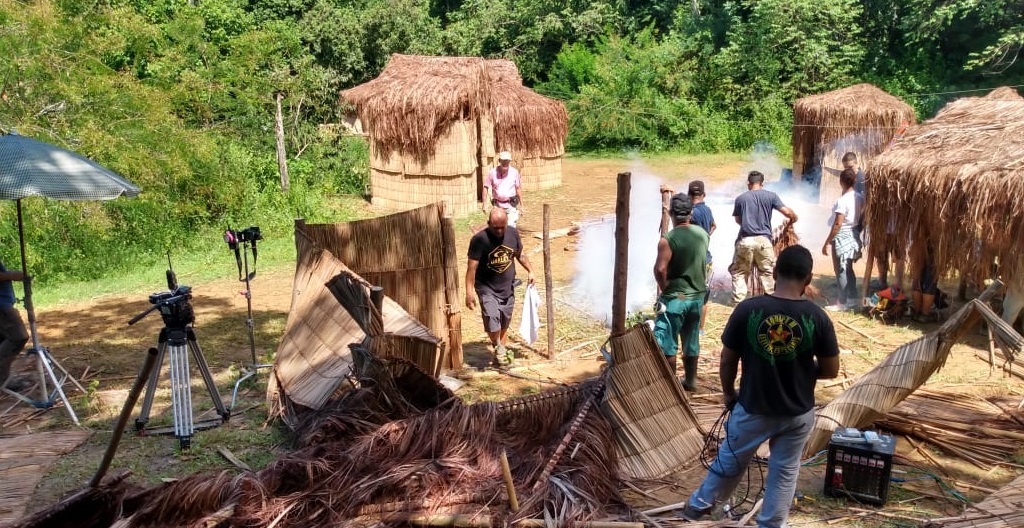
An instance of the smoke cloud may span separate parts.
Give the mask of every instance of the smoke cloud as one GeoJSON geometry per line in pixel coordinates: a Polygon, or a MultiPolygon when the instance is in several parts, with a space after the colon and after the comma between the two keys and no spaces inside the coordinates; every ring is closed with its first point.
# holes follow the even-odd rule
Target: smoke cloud
{"type": "MultiPolygon", "coordinates": [[[[794,182],[787,178],[775,152],[769,148],[759,147],[752,152],[750,161],[739,170],[733,179],[716,183],[697,174],[680,181],[671,181],[656,174],[640,162],[633,162],[631,184],[627,292],[626,296],[627,312],[650,310],[658,295],[653,273],[660,233],[661,207],[660,185],[667,184],[678,192],[685,192],[688,181],[701,178],[705,183],[707,196],[706,201],[714,216],[717,228],[709,240],[713,260],[712,302],[728,302],[732,276],[727,272],[732,259],[739,227],[732,216],[734,198],[747,190],[746,175],[755,169],[765,174],[765,187],[777,193],[785,204],[800,216],[794,229],[804,245],[817,255],[828,232],[827,221],[831,213],[829,208],[817,204],[817,186],[806,182],[794,182]]],[[[581,227],[572,291],[574,303],[606,324],[610,325],[615,251],[615,217],[611,215],[585,221],[581,227]]],[[[776,212],[773,216],[773,226],[778,227],[785,218],[776,212]]]]}

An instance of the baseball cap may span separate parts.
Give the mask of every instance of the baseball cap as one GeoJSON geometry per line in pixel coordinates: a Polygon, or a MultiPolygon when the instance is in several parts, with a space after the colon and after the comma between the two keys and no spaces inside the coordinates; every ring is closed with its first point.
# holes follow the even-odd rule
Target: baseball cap
{"type": "Polygon", "coordinates": [[[673,217],[677,218],[680,217],[692,215],[693,205],[692,200],[686,194],[679,193],[672,197],[670,204],[670,211],[673,217]]]}
{"type": "Polygon", "coordinates": [[[699,180],[693,180],[688,185],[688,190],[687,194],[692,195],[705,195],[705,186],[703,181],[699,180]]]}
{"type": "Polygon", "coordinates": [[[501,161],[510,161],[512,160],[512,156],[510,152],[508,151],[503,151],[498,154],[498,160],[501,161]]]}

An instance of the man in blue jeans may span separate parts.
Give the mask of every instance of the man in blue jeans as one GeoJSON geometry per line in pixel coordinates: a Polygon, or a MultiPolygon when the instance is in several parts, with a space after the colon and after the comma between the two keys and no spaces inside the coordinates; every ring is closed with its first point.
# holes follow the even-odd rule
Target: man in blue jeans
{"type": "Polygon", "coordinates": [[[696,375],[699,352],[699,325],[707,287],[706,274],[706,256],[709,243],[708,233],[701,227],[692,223],[693,203],[689,196],[679,193],[670,200],[670,212],[674,228],[663,236],[658,242],[658,253],[654,269],[655,278],[661,292],[659,313],[655,322],[655,336],[674,374],[676,365],[677,346],[675,339],[680,338],[684,352],[684,390],[696,392],[696,375]]]}
{"type": "Polygon", "coordinates": [[[774,293],[748,299],[737,306],[723,330],[720,375],[725,403],[732,411],[725,426],[726,435],[703,483],[690,497],[682,515],[689,520],[697,520],[707,515],[718,502],[729,499],[745,473],[747,465],[762,443],[769,442],[770,454],[762,507],[756,519],[759,528],[779,528],[785,525],[796,488],[802,452],[814,424],[814,387],[817,379],[835,378],[839,372],[838,345],[833,325],[823,310],[813,302],[804,298],[804,293],[812,278],[813,258],[805,247],[794,245],[780,252],[773,274],[777,284],[774,293]],[[738,367],[742,361],[743,375],[738,393],[734,390],[738,367]]]}

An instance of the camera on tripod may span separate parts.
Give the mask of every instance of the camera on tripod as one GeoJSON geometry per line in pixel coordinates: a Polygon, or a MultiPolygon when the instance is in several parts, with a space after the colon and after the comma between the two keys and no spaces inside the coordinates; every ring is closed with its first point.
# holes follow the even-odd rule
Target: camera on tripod
{"type": "Polygon", "coordinates": [[[254,243],[259,240],[263,240],[260,227],[256,226],[251,226],[245,229],[237,230],[227,229],[224,234],[224,240],[232,250],[236,249],[238,243],[250,242],[254,243]]]}
{"type": "Polygon", "coordinates": [[[149,302],[157,307],[166,326],[173,328],[185,327],[193,323],[195,319],[194,310],[190,301],[192,297],[192,287],[185,285],[181,285],[170,291],[163,291],[154,293],[149,296],[149,302]]]}

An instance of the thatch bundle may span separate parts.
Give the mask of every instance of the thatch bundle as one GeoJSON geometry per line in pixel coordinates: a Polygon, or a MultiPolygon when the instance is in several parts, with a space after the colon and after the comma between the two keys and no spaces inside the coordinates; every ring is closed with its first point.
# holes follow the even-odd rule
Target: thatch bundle
{"type": "Polygon", "coordinates": [[[477,119],[483,115],[489,116],[495,130],[496,149],[513,150],[525,156],[560,154],[567,131],[567,114],[563,103],[542,96],[525,87],[514,63],[503,59],[485,59],[477,57],[438,57],[394,54],[380,76],[368,82],[342,92],[342,100],[356,105],[361,120],[379,150],[424,160],[433,154],[437,142],[456,121],[477,119]]]}
{"type": "Polygon", "coordinates": [[[1017,246],[1024,237],[1024,215],[1019,203],[1024,193],[1024,100],[1009,89],[1000,89],[985,97],[961,98],[947,105],[932,119],[908,129],[904,135],[894,141],[891,148],[872,162],[867,172],[867,186],[870,197],[865,213],[868,228],[879,233],[892,231],[897,239],[911,242],[911,262],[923,262],[931,245],[937,271],[941,276],[955,270],[977,280],[989,277],[993,263],[998,262],[1002,276],[1017,279],[1024,270],[1024,259],[1017,246]]]}
{"type": "MultiPolygon", "coordinates": [[[[793,160],[793,175],[795,179],[805,178],[809,175],[821,175],[822,167],[840,168],[842,155],[851,151],[857,154],[861,168],[868,165],[868,161],[883,152],[899,129],[915,121],[914,109],[897,98],[869,84],[858,84],[842,89],[798,99],[794,105],[794,122],[792,136],[793,160]]],[[[840,190],[837,177],[821,177],[821,203],[829,205],[839,196],[840,190]]]]}

